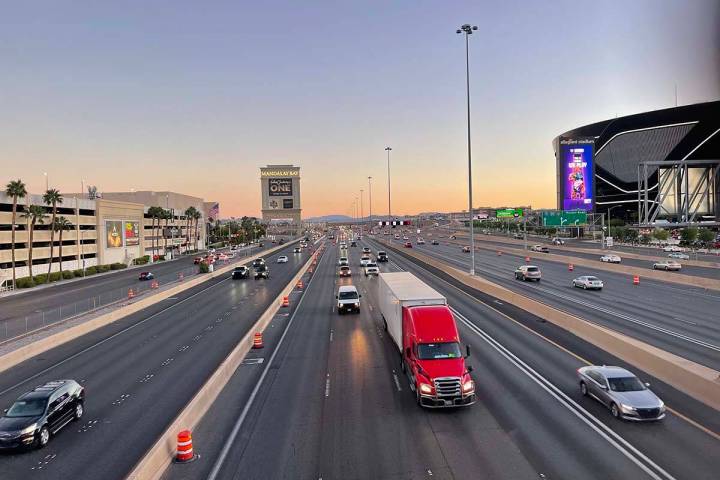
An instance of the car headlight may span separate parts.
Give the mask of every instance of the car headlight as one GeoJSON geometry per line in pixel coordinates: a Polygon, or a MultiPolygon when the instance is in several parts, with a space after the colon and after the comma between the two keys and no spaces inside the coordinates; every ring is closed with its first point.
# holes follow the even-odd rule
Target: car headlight
{"type": "Polygon", "coordinates": [[[420,385],[420,392],[423,393],[428,394],[432,393],[432,386],[428,384],[422,383],[420,385]]]}
{"type": "Polygon", "coordinates": [[[628,405],[621,404],[620,406],[622,411],[629,413],[634,413],[636,412],[636,408],[628,405]]]}
{"type": "Polygon", "coordinates": [[[34,433],[37,427],[37,424],[33,424],[19,431],[20,436],[21,435],[25,435],[34,433]]]}
{"type": "Polygon", "coordinates": [[[358,302],[354,303],[354,305],[355,307],[359,307],[361,305],[359,304],[361,303],[358,302]]]}
{"type": "Polygon", "coordinates": [[[663,401],[662,400],[658,401],[661,403],[659,405],[660,411],[665,411],[666,407],[663,401]]]}
{"type": "Polygon", "coordinates": [[[471,380],[467,380],[463,385],[463,391],[464,393],[468,393],[474,391],[474,382],[471,380]]]}

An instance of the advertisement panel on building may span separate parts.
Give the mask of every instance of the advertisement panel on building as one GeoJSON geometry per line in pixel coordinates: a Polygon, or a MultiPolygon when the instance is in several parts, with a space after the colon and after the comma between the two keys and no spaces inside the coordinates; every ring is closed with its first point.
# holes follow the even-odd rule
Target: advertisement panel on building
{"type": "Polygon", "coordinates": [[[123,234],[122,236],[123,226],[123,221],[107,220],[105,221],[106,239],[106,248],[119,248],[123,247],[123,234]]]}
{"type": "Polygon", "coordinates": [[[283,209],[293,209],[293,199],[291,198],[289,199],[283,199],[283,209]]]}
{"type": "Polygon", "coordinates": [[[139,245],[139,222],[125,221],[124,224],[124,230],[125,246],[135,246],[139,245]]]}
{"type": "Polygon", "coordinates": [[[293,195],[292,180],[291,178],[268,178],[269,192],[269,196],[278,196],[287,197],[293,195]]]}
{"type": "Polygon", "coordinates": [[[562,188],[562,204],[563,210],[579,210],[592,211],[594,194],[594,172],[593,163],[594,139],[561,139],[560,144],[560,163],[561,169],[560,176],[562,188]]]}

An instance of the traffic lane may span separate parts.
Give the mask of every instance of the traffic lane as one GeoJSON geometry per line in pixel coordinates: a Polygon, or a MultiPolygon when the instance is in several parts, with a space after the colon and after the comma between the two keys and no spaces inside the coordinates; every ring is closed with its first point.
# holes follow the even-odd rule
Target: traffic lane
{"type": "MultiPolygon", "coordinates": [[[[675,400],[685,399],[683,394],[629,366],[593,346],[548,323],[540,322],[531,315],[518,309],[513,309],[513,317],[523,316],[524,326],[510,320],[499,312],[477,302],[473,298],[401,257],[398,261],[403,268],[408,268],[447,297],[450,304],[473,323],[487,332],[505,347],[607,426],[625,438],[662,468],[678,478],[712,478],[720,465],[720,459],[714,454],[720,446],[720,441],[670,413],[663,422],[640,424],[613,420],[607,409],[596,402],[582,397],[577,386],[576,369],[586,364],[570,352],[599,364],[621,365],[633,370],[643,378],[652,382],[653,388],[672,408],[675,400]],[[526,325],[567,349],[558,348],[543,338],[530,332],[526,325]]],[[[524,440],[532,443],[540,437],[534,427],[528,430],[528,426],[543,419],[527,419],[528,416],[540,417],[537,412],[543,412],[542,418],[564,409],[557,400],[544,407],[533,398],[528,399],[529,390],[520,387],[515,394],[499,394],[509,379],[515,380],[512,371],[498,377],[502,385],[487,389],[487,395],[482,395],[486,402],[497,403],[497,415],[505,415],[518,431],[533,433],[524,440]],[[524,399],[516,405],[511,400],[516,398],[524,399]]],[[[489,346],[470,344],[474,351],[470,362],[477,367],[473,374],[479,385],[501,372],[502,365],[491,365],[484,355],[489,346]],[[478,372],[478,363],[483,373],[478,372]]],[[[560,451],[560,456],[566,456],[568,446],[576,446],[587,438],[585,434],[576,438],[563,436],[568,442],[553,449],[544,441],[531,447],[532,454],[541,456],[560,451]]],[[[706,407],[699,410],[699,421],[711,428],[718,428],[717,419],[713,410],[706,407]]],[[[594,478],[598,473],[568,475],[566,471],[550,472],[549,478],[594,478]]],[[[625,457],[611,447],[607,458],[602,463],[616,463],[625,457]]],[[[605,475],[597,478],[636,478],[623,470],[620,475],[605,475]]],[[[463,339],[478,338],[472,330],[463,327],[463,339]]],[[[587,453],[591,459],[582,459],[582,466],[593,460],[596,451],[592,449],[587,453]]],[[[560,425],[557,419],[549,418],[548,429],[560,425]]],[[[575,458],[582,453],[571,450],[575,458]]]]}
{"type": "MultiPolygon", "coordinates": [[[[294,319],[272,365],[269,370],[226,458],[219,471],[217,479],[242,479],[318,478],[318,460],[321,454],[319,437],[328,362],[327,358],[330,330],[330,319],[334,296],[335,270],[336,257],[331,249],[323,255],[317,266],[312,280],[303,294],[302,305],[298,306],[294,319]]],[[[216,402],[204,417],[195,434],[197,448],[203,457],[192,465],[171,466],[165,478],[178,479],[208,478],[238,417],[225,412],[228,408],[226,404],[216,402]]],[[[244,390],[235,390],[224,398],[244,398],[256,385],[246,382],[244,390]]]]}
{"type": "MultiPolygon", "coordinates": [[[[241,364],[213,404],[193,431],[193,448],[200,461],[184,464],[171,464],[164,473],[163,479],[184,479],[191,480],[208,477],[223,448],[227,442],[237,420],[248,405],[247,428],[251,432],[257,422],[259,406],[266,402],[268,390],[266,386],[279,369],[269,366],[269,360],[277,348],[284,331],[300,300],[319,281],[317,272],[307,283],[304,290],[295,289],[290,295],[290,307],[288,311],[281,310],[273,319],[263,333],[264,349],[251,349],[241,364]],[[269,368],[269,376],[258,386],[263,371],[269,368]],[[254,388],[258,388],[254,402],[248,406],[254,388]]],[[[236,444],[236,451],[242,452],[247,441],[245,429],[236,444]]],[[[233,452],[229,458],[227,468],[230,472],[235,469],[234,459],[241,455],[233,452]]],[[[290,330],[283,343],[284,350],[279,350],[277,355],[283,355],[294,331],[290,330]]],[[[315,322],[297,327],[301,336],[310,328],[315,328],[315,322]]],[[[313,361],[311,356],[305,355],[301,361],[309,362],[313,361]]],[[[304,387],[303,383],[295,382],[290,388],[304,387]]],[[[323,258],[321,258],[318,270],[322,267],[323,258]]],[[[305,299],[302,304],[307,305],[309,299],[305,299]]]]}
{"type": "MultiPolygon", "coordinates": [[[[720,332],[712,313],[716,307],[713,297],[695,295],[692,302],[678,303],[676,294],[668,298],[649,286],[622,288],[622,280],[612,282],[601,276],[608,286],[601,292],[582,291],[571,286],[571,279],[586,272],[579,270],[571,273],[564,270],[555,263],[532,260],[533,264],[540,266],[544,273],[542,284],[519,282],[509,275],[522,260],[509,255],[498,257],[481,253],[476,255],[476,273],[514,291],[629,335],[693,361],[720,370],[720,332]],[[643,297],[630,294],[630,290],[643,291],[643,297]]],[[[455,251],[443,253],[438,249],[425,251],[458,268],[466,268],[469,255],[455,251]]]]}
{"type": "Polygon", "coordinates": [[[66,429],[44,450],[2,457],[3,469],[17,475],[26,473],[49,455],[54,455],[52,464],[43,469],[40,478],[122,478],[152,444],[167,425],[187,403],[227,354],[277,295],[301,264],[299,257],[287,265],[285,272],[277,274],[266,282],[249,280],[234,283],[228,279],[182,306],[162,312],[150,322],[143,324],[128,335],[121,335],[46,372],[21,387],[12,388],[0,395],[0,403],[8,404],[24,391],[47,380],[58,378],[76,378],[87,387],[88,397],[85,420],[76,428],[66,429]],[[245,301],[237,301],[237,288],[247,290],[245,301]]]}
{"type": "Polygon", "coordinates": [[[23,317],[27,315],[31,315],[39,311],[56,309],[64,305],[69,305],[115,291],[136,286],[138,282],[138,275],[143,271],[151,271],[156,277],[172,275],[192,267],[194,256],[189,256],[166,262],[160,262],[142,267],[119,271],[98,277],[93,276],[80,280],[66,283],[58,282],[52,286],[11,296],[0,298],[0,321],[23,317]]]}

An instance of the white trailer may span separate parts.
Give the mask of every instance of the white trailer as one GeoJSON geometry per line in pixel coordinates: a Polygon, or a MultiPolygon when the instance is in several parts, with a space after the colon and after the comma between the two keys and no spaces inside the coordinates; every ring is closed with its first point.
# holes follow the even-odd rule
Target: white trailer
{"type": "Polygon", "coordinates": [[[385,328],[398,348],[402,353],[402,321],[403,315],[402,311],[403,307],[410,307],[428,305],[448,305],[445,297],[415,276],[409,272],[379,273],[378,289],[379,307],[385,323],[385,328]]]}

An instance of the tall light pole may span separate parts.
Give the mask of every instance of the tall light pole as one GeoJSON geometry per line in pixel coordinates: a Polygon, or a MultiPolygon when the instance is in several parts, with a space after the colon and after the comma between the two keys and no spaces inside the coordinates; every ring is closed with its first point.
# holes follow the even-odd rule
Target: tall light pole
{"type": "Polygon", "coordinates": [[[471,265],[469,271],[470,275],[475,275],[475,260],[474,237],[474,224],[472,198],[472,162],[471,151],[470,96],[469,69],[469,36],[479,28],[465,23],[455,32],[458,34],[464,34],[465,38],[466,54],[466,87],[467,109],[467,140],[468,162],[468,204],[470,235],[471,265]]]}
{"type": "Polygon", "coordinates": [[[364,216],[363,209],[363,196],[364,190],[360,188],[360,219],[359,217],[360,223],[360,233],[362,236],[363,232],[364,220],[363,221],[364,216]]]}
{"type": "Polygon", "coordinates": [[[385,151],[387,151],[387,168],[388,190],[388,219],[389,225],[392,221],[391,212],[391,193],[390,170],[390,153],[392,150],[392,148],[388,146],[389,147],[385,147],[385,151]]]}
{"type": "Polygon", "coordinates": [[[370,225],[369,230],[371,233],[373,228],[372,211],[372,194],[371,183],[372,177],[368,175],[368,179],[369,199],[369,221],[370,225]]]}
{"type": "Polygon", "coordinates": [[[44,178],[45,176],[46,191],[49,190],[49,183],[48,174],[47,172],[43,172],[44,178]]]}

